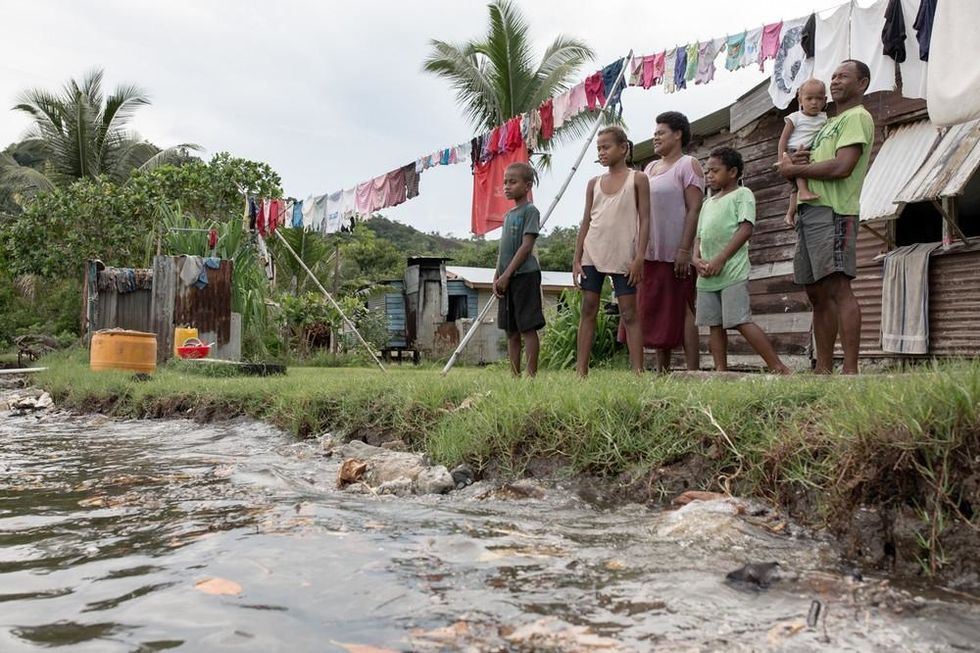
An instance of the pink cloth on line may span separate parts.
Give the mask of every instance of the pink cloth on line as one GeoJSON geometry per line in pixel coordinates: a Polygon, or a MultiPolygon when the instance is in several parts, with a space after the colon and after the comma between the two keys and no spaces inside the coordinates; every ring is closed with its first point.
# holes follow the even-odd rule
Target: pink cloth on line
{"type": "Polygon", "coordinates": [[[588,99],[585,82],[581,82],[570,89],[569,100],[564,117],[565,122],[581,112],[585,110],[588,105],[588,99]]]}
{"type": "Polygon", "coordinates": [[[665,51],[657,54],[644,57],[643,64],[642,80],[641,84],[644,89],[647,89],[662,81],[665,69],[665,51]]]}
{"type": "Polygon", "coordinates": [[[376,177],[372,180],[371,207],[372,212],[388,206],[388,198],[387,175],[384,174],[376,177]]]}
{"type": "Polygon", "coordinates": [[[368,215],[374,210],[372,206],[373,184],[373,180],[358,184],[355,190],[355,207],[357,212],[361,215],[368,215]]]}
{"type": "Polygon", "coordinates": [[[606,101],[604,89],[603,76],[600,71],[586,78],[584,82],[588,110],[593,111],[604,106],[606,101]]]}
{"type": "Polygon", "coordinates": [[[406,201],[406,177],[404,168],[400,168],[390,172],[385,175],[385,193],[386,205],[379,208],[386,208],[396,206],[406,201]]]}
{"type": "Polygon", "coordinates": [[[780,46],[783,23],[779,22],[764,26],[762,33],[759,51],[759,63],[760,71],[764,70],[764,62],[769,59],[775,59],[780,46]]]}

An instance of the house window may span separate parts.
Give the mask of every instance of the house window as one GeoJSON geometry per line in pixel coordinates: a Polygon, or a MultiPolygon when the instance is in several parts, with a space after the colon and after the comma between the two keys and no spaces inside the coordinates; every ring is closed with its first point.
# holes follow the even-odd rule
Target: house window
{"type": "Polygon", "coordinates": [[[943,218],[931,202],[918,202],[906,205],[900,216],[895,223],[895,246],[900,247],[920,243],[937,243],[942,241],[943,235],[943,218]]]}
{"type": "Polygon", "coordinates": [[[449,304],[447,318],[447,322],[454,322],[460,319],[465,319],[469,317],[468,312],[468,297],[465,295],[451,295],[449,298],[449,304]]]}

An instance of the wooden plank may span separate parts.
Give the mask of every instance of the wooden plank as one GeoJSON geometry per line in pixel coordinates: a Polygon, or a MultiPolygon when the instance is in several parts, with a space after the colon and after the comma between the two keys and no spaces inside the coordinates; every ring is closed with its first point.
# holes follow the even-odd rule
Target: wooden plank
{"type": "MultiPolygon", "coordinates": [[[[798,312],[797,313],[753,315],[753,321],[767,333],[778,334],[786,334],[809,333],[812,325],[812,312],[798,312]]],[[[699,327],[699,333],[705,336],[710,332],[707,327],[699,327]]]]}
{"type": "Polygon", "coordinates": [[[172,356],[173,344],[173,310],[177,283],[174,259],[168,256],[155,256],[153,262],[154,273],[152,291],[151,322],[153,331],[157,336],[157,354],[158,362],[164,361],[172,356]]]}
{"type": "Polygon", "coordinates": [[[772,277],[781,277],[793,274],[793,265],[791,261],[768,263],[752,267],[749,276],[750,281],[760,279],[764,279],[772,277]]]}
{"type": "Polygon", "coordinates": [[[734,103],[730,109],[730,130],[735,134],[766,112],[774,108],[767,86],[764,82],[734,103]]]}

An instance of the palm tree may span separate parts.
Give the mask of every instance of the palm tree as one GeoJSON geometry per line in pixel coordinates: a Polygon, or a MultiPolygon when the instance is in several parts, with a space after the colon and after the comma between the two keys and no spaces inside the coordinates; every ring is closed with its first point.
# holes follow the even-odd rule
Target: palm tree
{"type": "MultiPolygon", "coordinates": [[[[457,94],[457,100],[476,129],[482,131],[489,130],[516,115],[538,108],[542,102],[568,88],[573,76],[582,65],[594,59],[594,52],[586,43],[580,40],[560,35],[547,47],[539,63],[535,65],[530,40],[528,23],[512,0],[495,0],[489,4],[490,24],[486,36],[479,40],[456,44],[438,40],[431,40],[432,49],[423,66],[423,70],[449,80],[457,94]]],[[[581,114],[564,124],[552,141],[541,144],[540,149],[547,151],[557,140],[578,138],[586,132],[591,122],[586,114],[581,114]]]]}
{"type": "Polygon", "coordinates": [[[198,146],[186,143],[163,150],[140,137],[127,127],[136,110],[150,103],[148,96],[141,88],[130,84],[119,85],[107,97],[102,90],[103,71],[97,68],[87,73],[80,81],[71,78],[58,94],[37,87],[22,92],[13,110],[29,115],[33,123],[19,146],[40,153],[41,164],[22,165],[9,153],[0,154],[0,184],[16,192],[30,194],[63,186],[79,179],[103,176],[116,183],[124,183],[135,169],[146,169],[187,158],[189,150],[200,150],[198,146]]]}

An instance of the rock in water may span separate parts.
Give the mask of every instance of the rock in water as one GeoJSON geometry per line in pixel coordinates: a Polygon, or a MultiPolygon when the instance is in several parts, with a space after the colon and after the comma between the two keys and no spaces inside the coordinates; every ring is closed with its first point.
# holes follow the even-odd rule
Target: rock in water
{"type": "Polygon", "coordinates": [[[774,582],[779,581],[779,562],[767,562],[765,563],[749,563],[738,569],[728,573],[726,576],[726,581],[733,584],[746,586],[752,588],[766,588],[774,582]]]}
{"type": "Polygon", "coordinates": [[[47,409],[53,407],[54,403],[49,393],[45,392],[36,400],[35,407],[37,409],[47,409]]]}
{"type": "Polygon", "coordinates": [[[455,485],[454,479],[446,467],[440,465],[425,469],[419,473],[415,480],[415,489],[417,494],[442,494],[454,489],[455,485]]]}
{"type": "Polygon", "coordinates": [[[475,479],[475,475],[472,469],[465,463],[454,468],[451,473],[456,488],[459,489],[471,485],[475,479]]]}

